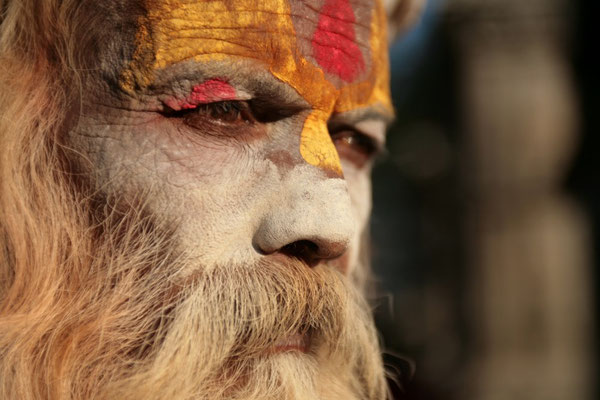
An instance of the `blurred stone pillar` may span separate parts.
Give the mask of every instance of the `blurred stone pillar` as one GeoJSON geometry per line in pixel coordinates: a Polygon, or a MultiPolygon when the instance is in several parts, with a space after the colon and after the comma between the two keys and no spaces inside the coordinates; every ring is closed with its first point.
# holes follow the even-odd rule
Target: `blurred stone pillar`
{"type": "Polygon", "coordinates": [[[466,227],[466,249],[469,263],[468,300],[472,349],[469,366],[465,376],[465,394],[460,398],[478,400],[569,400],[592,399],[592,342],[593,338],[591,277],[587,220],[580,207],[562,191],[562,183],[577,144],[578,110],[568,59],[564,51],[569,18],[568,0],[454,0],[449,3],[457,34],[464,114],[463,179],[467,196],[465,205],[466,227]]]}

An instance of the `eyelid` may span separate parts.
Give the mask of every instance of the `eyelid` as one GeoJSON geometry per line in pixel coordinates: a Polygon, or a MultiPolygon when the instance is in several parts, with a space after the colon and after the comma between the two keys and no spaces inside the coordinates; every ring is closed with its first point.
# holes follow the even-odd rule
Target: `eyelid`
{"type": "MultiPolygon", "coordinates": [[[[225,111],[224,109],[227,105],[237,112],[244,114],[244,113],[249,114],[248,122],[256,122],[256,119],[253,114],[250,106],[247,101],[229,100],[219,101],[198,104],[193,107],[183,108],[176,110],[167,106],[159,113],[168,118],[181,119],[187,121],[197,118],[201,118],[208,113],[214,112],[225,111]]],[[[220,118],[209,118],[215,123],[221,123],[220,118]]]]}
{"type": "Polygon", "coordinates": [[[289,104],[277,102],[275,99],[258,96],[248,100],[249,105],[258,120],[265,123],[278,121],[282,119],[288,118],[298,114],[306,109],[306,107],[293,104],[289,104]]]}
{"type": "Polygon", "coordinates": [[[376,155],[378,156],[385,151],[385,141],[381,139],[380,135],[377,135],[365,129],[362,123],[353,124],[335,121],[328,124],[328,128],[331,135],[343,131],[352,131],[368,139],[373,145],[375,149],[376,155]]]}
{"type": "Polygon", "coordinates": [[[387,127],[386,122],[380,119],[366,119],[357,122],[353,125],[360,131],[374,139],[378,144],[379,149],[385,149],[387,127]]]}

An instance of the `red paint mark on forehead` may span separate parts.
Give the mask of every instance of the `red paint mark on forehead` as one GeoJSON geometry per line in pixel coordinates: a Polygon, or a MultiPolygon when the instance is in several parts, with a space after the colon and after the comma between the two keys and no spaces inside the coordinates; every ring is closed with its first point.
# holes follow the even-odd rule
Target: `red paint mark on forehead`
{"type": "Polygon", "coordinates": [[[174,110],[189,109],[196,108],[198,105],[221,101],[234,100],[236,99],[236,93],[235,88],[222,78],[215,78],[206,81],[193,87],[191,92],[184,100],[180,99],[172,98],[165,101],[165,104],[174,110]]]}
{"type": "Polygon", "coordinates": [[[326,0],[319,17],[318,25],[312,40],[314,56],[319,65],[327,72],[336,76],[347,82],[352,82],[365,67],[363,56],[356,42],[354,27],[355,19],[354,12],[348,0],[326,0]]]}

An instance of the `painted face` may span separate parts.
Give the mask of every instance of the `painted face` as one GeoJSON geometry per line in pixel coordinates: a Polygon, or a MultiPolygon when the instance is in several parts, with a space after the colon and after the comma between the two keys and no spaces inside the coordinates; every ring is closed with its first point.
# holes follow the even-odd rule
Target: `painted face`
{"type": "Polygon", "coordinates": [[[360,233],[365,229],[370,209],[370,160],[383,144],[385,122],[392,114],[388,88],[388,74],[384,11],[380,2],[339,0],[236,0],[214,1],[176,0],[147,0],[135,37],[122,39],[130,56],[125,64],[105,66],[119,80],[116,85],[99,80],[95,86],[101,95],[88,96],[80,123],[70,136],[73,145],[89,159],[100,190],[125,197],[144,195],[144,203],[157,215],[178,223],[178,240],[183,250],[205,268],[225,263],[254,263],[265,257],[300,257],[311,263],[326,262],[349,274],[356,265],[360,233]]]}

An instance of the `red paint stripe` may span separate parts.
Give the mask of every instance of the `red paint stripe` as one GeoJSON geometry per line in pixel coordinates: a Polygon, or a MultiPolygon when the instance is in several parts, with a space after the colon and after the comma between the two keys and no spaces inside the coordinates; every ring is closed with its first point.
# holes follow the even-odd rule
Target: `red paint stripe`
{"type": "Polygon", "coordinates": [[[222,78],[215,78],[206,81],[193,87],[191,93],[183,100],[174,98],[166,100],[165,104],[174,110],[189,109],[196,108],[198,105],[221,101],[236,100],[236,93],[235,88],[222,78]]]}
{"type": "Polygon", "coordinates": [[[364,60],[356,41],[354,27],[355,17],[354,12],[348,0],[326,0],[319,17],[318,25],[312,40],[313,53],[316,60],[325,71],[336,76],[347,82],[353,81],[365,68],[364,60]]]}

